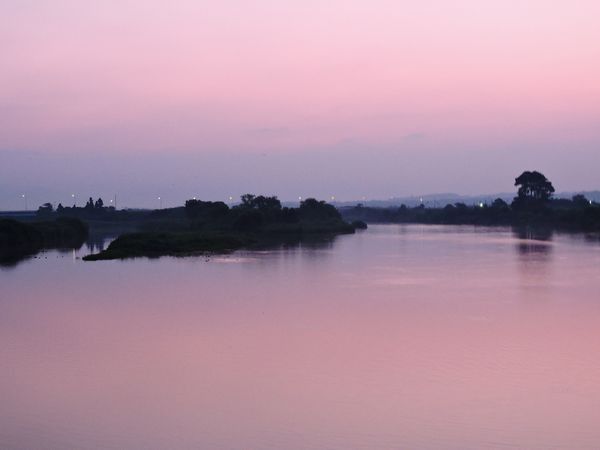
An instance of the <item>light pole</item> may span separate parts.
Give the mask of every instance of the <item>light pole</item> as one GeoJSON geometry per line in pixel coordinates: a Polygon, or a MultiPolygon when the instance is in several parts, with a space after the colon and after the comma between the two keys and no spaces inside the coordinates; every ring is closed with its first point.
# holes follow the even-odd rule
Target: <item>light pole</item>
{"type": "Polygon", "coordinates": [[[76,207],[76,196],[75,194],[71,194],[72,199],[73,197],[74,207],[76,207]]]}
{"type": "Polygon", "coordinates": [[[162,199],[159,195],[158,199],[159,203],[159,209],[162,209],[162,199]]]}
{"type": "Polygon", "coordinates": [[[27,198],[25,194],[23,194],[20,196],[24,199],[25,207],[25,211],[29,210],[28,209],[28,205],[27,198]]]}

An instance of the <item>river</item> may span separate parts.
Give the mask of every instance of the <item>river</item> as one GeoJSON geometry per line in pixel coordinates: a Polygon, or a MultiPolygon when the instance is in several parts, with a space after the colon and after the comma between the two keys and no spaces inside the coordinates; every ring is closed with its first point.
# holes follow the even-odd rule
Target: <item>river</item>
{"type": "Polygon", "coordinates": [[[10,267],[0,268],[0,446],[3,450],[58,449],[440,449],[524,448],[533,449],[591,449],[600,447],[600,242],[581,235],[520,233],[504,228],[404,225],[374,225],[365,231],[328,241],[263,251],[242,251],[224,256],[84,262],[79,258],[91,248],[63,252],[49,251],[10,267]]]}

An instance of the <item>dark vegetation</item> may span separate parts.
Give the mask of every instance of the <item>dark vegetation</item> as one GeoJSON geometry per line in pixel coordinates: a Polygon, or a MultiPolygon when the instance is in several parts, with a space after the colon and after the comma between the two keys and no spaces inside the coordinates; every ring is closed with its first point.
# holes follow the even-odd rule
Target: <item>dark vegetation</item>
{"type": "Polygon", "coordinates": [[[500,198],[489,204],[473,205],[469,206],[463,203],[449,204],[442,208],[427,208],[423,205],[412,208],[403,205],[398,208],[371,208],[360,205],[340,209],[345,220],[352,221],[360,220],[370,223],[412,223],[435,224],[454,224],[532,226],[545,227],[575,231],[600,231],[600,204],[591,202],[581,195],[577,195],[570,199],[553,199],[554,188],[552,184],[543,174],[534,171],[521,174],[514,182],[518,189],[517,195],[510,205],[500,198]]]}
{"type": "Polygon", "coordinates": [[[600,232],[600,205],[589,201],[581,194],[569,199],[553,199],[554,186],[543,174],[534,171],[522,173],[515,181],[517,195],[510,204],[498,198],[490,204],[468,205],[461,203],[449,204],[442,208],[426,208],[423,204],[417,207],[373,208],[360,205],[338,209],[332,205],[313,199],[306,199],[296,208],[284,207],[276,197],[244,195],[238,205],[231,207],[224,203],[190,199],[182,207],[153,210],[118,210],[99,199],[90,198],[84,207],[64,207],[59,204],[55,211],[49,202],[40,207],[35,219],[26,223],[13,220],[0,220],[0,259],[13,258],[17,255],[30,254],[44,248],[80,246],[87,233],[87,227],[121,236],[98,254],[85,257],[86,260],[111,259],[142,256],[179,255],[229,251],[244,247],[285,245],[313,238],[317,240],[366,228],[368,223],[402,223],[495,225],[600,232]]]}
{"type": "Polygon", "coordinates": [[[122,235],[110,244],[108,248],[99,254],[86,256],[84,260],[116,259],[143,256],[152,257],[166,255],[182,256],[191,254],[228,251],[252,245],[268,244],[279,244],[312,235],[334,235],[355,232],[355,227],[343,220],[338,210],[332,205],[313,199],[304,200],[298,208],[283,207],[277,197],[269,197],[247,194],[241,197],[241,203],[231,208],[223,202],[212,202],[193,199],[186,202],[184,207],[155,210],[145,216],[140,226],[142,232],[122,235]]]}
{"type": "Polygon", "coordinates": [[[38,208],[36,215],[38,220],[60,217],[76,218],[86,222],[90,227],[90,229],[95,230],[114,227],[134,229],[150,215],[152,211],[146,210],[132,210],[130,209],[118,210],[113,206],[105,206],[104,202],[100,197],[96,200],[90,197],[85,206],[81,207],[74,206],[65,207],[60,202],[55,210],[51,203],[46,203],[38,208]]]}
{"type": "Polygon", "coordinates": [[[88,234],[87,225],[79,219],[67,218],[59,218],[55,220],[25,223],[10,219],[0,219],[0,264],[10,264],[43,249],[56,248],[78,248],[83,244],[88,234]]]}
{"type": "Polygon", "coordinates": [[[107,249],[97,254],[86,256],[82,259],[89,261],[130,258],[135,257],[156,257],[168,255],[175,256],[182,256],[215,252],[225,252],[237,249],[251,242],[242,237],[233,235],[224,235],[189,231],[191,232],[148,232],[124,234],[113,241],[107,249]]]}

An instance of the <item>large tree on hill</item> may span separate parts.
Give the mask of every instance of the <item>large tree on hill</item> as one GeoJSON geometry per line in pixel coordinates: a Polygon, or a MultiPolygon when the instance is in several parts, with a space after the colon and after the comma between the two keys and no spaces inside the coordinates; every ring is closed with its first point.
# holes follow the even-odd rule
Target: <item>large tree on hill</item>
{"type": "Polygon", "coordinates": [[[544,202],[550,199],[555,190],[552,184],[542,173],[535,171],[531,172],[529,171],[525,171],[520,176],[515,179],[515,186],[519,186],[518,193],[518,199],[521,201],[539,201],[544,202]]]}

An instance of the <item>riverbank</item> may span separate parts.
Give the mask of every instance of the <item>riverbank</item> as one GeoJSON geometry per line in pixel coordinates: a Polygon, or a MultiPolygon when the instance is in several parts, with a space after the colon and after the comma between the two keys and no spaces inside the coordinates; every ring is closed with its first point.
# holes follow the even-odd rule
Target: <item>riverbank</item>
{"type": "Polygon", "coordinates": [[[11,219],[0,219],[0,263],[11,263],[29,255],[36,253],[43,249],[56,248],[76,248],[83,244],[88,235],[88,226],[80,220],[71,218],[59,218],[51,221],[30,222],[26,223],[11,219]]]}
{"type": "Polygon", "coordinates": [[[395,208],[381,208],[358,206],[340,208],[341,215],[345,220],[350,221],[360,220],[369,223],[375,223],[455,225],[500,226],[510,226],[517,227],[530,226],[577,232],[591,232],[600,231],[600,205],[581,199],[574,198],[573,200],[551,200],[543,204],[534,204],[527,207],[516,207],[498,199],[491,204],[484,204],[468,206],[462,203],[450,204],[442,208],[426,208],[424,205],[410,208],[403,205],[395,208]]]}

